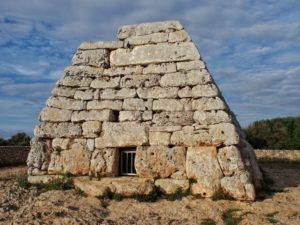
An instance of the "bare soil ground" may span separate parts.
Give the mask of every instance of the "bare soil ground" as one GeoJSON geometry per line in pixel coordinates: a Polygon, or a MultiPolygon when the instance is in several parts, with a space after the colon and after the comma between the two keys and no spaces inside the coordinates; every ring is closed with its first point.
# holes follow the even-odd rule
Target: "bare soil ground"
{"type": "Polygon", "coordinates": [[[26,167],[6,168],[0,168],[0,224],[105,224],[109,225],[118,224],[138,224],[143,225],[168,224],[172,225],[183,224],[201,224],[205,225],[222,224],[230,225],[239,224],[251,224],[255,225],[266,224],[289,224],[300,225],[300,163],[292,162],[269,161],[260,163],[261,167],[265,172],[267,178],[265,190],[258,197],[257,202],[241,202],[229,200],[221,200],[215,201],[191,196],[183,197],[181,200],[169,201],[165,199],[161,199],[154,202],[139,202],[134,199],[125,199],[121,201],[88,197],[73,189],[64,191],[60,190],[42,191],[36,187],[21,188],[17,179],[12,176],[15,174],[26,173],[26,167]]]}

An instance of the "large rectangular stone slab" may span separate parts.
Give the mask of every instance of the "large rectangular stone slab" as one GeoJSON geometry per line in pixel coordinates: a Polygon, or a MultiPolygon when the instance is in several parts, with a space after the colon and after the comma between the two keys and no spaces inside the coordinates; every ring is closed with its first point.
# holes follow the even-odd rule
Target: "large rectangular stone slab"
{"type": "Polygon", "coordinates": [[[159,81],[161,77],[158,75],[126,75],[121,79],[120,84],[121,88],[131,88],[146,87],[150,87],[159,85],[159,81]]]}
{"type": "Polygon", "coordinates": [[[88,101],[87,104],[87,110],[96,109],[110,109],[114,110],[119,111],[122,109],[122,101],[120,100],[94,100],[92,101],[88,101]]]}
{"type": "Polygon", "coordinates": [[[120,77],[116,77],[102,76],[103,77],[99,77],[92,81],[91,86],[93,88],[105,89],[108,88],[115,88],[119,87],[120,79],[120,77]]]}
{"type": "Polygon", "coordinates": [[[61,97],[50,97],[47,101],[47,106],[52,107],[63,109],[74,110],[82,110],[86,108],[86,104],[84,101],[80,100],[74,100],[69,98],[61,97]]]}
{"type": "Polygon", "coordinates": [[[111,89],[106,89],[101,92],[100,97],[102,99],[121,99],[132,98],[136,96],[136,89],[130,88],[123,88],[119,90],[111,89]]]}
{"type": "Polygon", "coordinates": [[[109,51],[105,49],[84,50],[82,50],[78,49],[75,55],[73,56],[72,61],[72,65],[82,65],[87,66],[102,67],[104,68],[108,66],[109,62],[109,51]]]}
{"type": "Polygon", "coordinates": [[[137,98],[126,98],[128,99],[124,99],[123,106],[123,110],[134,110],[132,111],[139,110],[143,111],[148,110],[152,110],[152,108],[153,100],[151,99],[145,100],[137,98]]]}
{"type": "Polygon", "coordinates": [[[57,108],[46,107],[41,111],[40,116],[40,120],[43,121],[61,122],[66,121],[70,121],[71,117],[72,111],[68,110],[57,109],[57,108]]]}
{"type": "Polygon", "coordinates": [[[195,110],[201,111],[214,110],[223,110],[227,108],[223,100],[218,97],[212,98],[203,97],[198,99],[192,100],[192,109],[195,110]]]}
{"type": "Polygon", "coordinates": [[[120,122],[131,121],[141,121],[142,119],[142,113],[139,111],[120,111],[119,114],[119,120],[120,122]]]}
{"type": "Polygon", "coordinates": [[[66,87],[62,86],[58,86],[54,88],[51,93],[52,93],[53,96],[64,97],[66,97],[73,98],[75,93],[77,89],[75,88],[66,87]]]}
{"type": "Polygon", "coordinates": [[[112,122],[104,122],[102,126],[102,136],[98,138],[96,138],[95,143],[96,148],[113,147],[126,147],[137,146],[145,144],[148,142],[148,133],[145,124],[140,124],[133,122],[114,123],[112,122]]]}
{"type": "Polygon", "coordinates": [[[70,76],[68,75],[63,77],[58,80],[57,85],[73,87],[89,87],[93,79],[89,77],[74,76],[70,76]]]}
{"type": "Polygon", "coordinates": [[[101,49],[113,49],[122,48],[123,46],[123,41],[100,41],[96,42],[82,42],[78,48],[78,49],[83,50],[101,49]]]}
{"type": "Polygon", "coordinates": [[[163,63],[159,64],[150,64],[143,69],[143,74],[163,74],[176,72],[176,64],[174,63],[163,63]]]}
{"type": "Polygon", "coordinates": [[[139,36],[133,36],[125,39],[124,41],[126,48],[129,44],[129,46],[143,45],[148,44],[154,44],[158,43],[167,42],[168,40],[168,34],[166,33],[153,33],[155,34],[151,34],[139,36]]]}
{"type": "Polygon", "coordinates": [[[98,110],[80,111],[75,111],[73,112],[71,117],[71,121],[75,122],[84,121],[90,121],[94,120],[101,121],[115,121],[116,119],[116,117],[113,111],[108,109],[103,109],[105,110],[98,110]]]}
{"type": "Polygon", "coordinates": [[[81,65],[77,65],[75,66],[69,66],[64,69],[66,75],[79,76],[88,76],[93,77],[102,76],[103,74],[104,68],[102,67],[87,66],[81,65]]]}
{"type": "Polygon", "coordinates": [[[175,98],[177,97],[178,89],[177,87],[167,87],[153,86],[155,87],[143,88],[139,88],[137,89],[137,93],[140,98],[146,99],[150,99],[171,98],[175,98]]]}
{"type": "Polygon", "coordinates": [[[73,138],[81,135],[82,131],[80,125],[72,123],[65,122],[57,123],[53,123],[45,122],[37,125],[34,130],[34,134],[36,137],[53,138],[59,137],[64,138],[62,137],[73,138]]]}
{"type": "Polygon", "coordinates": [[[191,105],[190,101],[183,99],[159,99],[153,101],[153,111],[178,111],[189,110],[191,109],[191,105]]]}
{"type": "Polygon", "coordinates": [[[220,123],[226,123],[231,122],[231,118],[229,114],[225,111],[221,110],[216,110],[218,111],[195,111],[194,116],[194,120],[200,124],[203,125],[208,125],[220,123]]]}
{"type": "Polygon", "coordinates": [[[182,69],[183,71],[190,70],[202,70],[202,71],[207,73],[208,71],[203,69],[207,68],[206,67],[204,61],[200,60],[197,60],[195,61],[179,62],[175,65],[177,65],[177,70],[181,71],[182,69]]]}
{"type": "Polygon", "coordinates": [[[200,55],[196,47],[193,43],[189,42],[185,42],[178,44],[163,44],[151,45],[135,46],[132,50],[128,49],[118,49],[111,52],[110,57],[110,61],[112,66],[118,66],[133,65],[154,63],[173,62],[181,61],[194,60],[200,59],[200,55]]]}
{"type": "Polygon", "coordinates": [[[155,113],[153,117],[153,122],[154,124],[159,126],[174,125],[189,125],[193,124],[194,120],[193,119],[193,111],[189,111],[173,112],[169,112],[165,111],[160,113],[155,113]]]}
{"type": "Polygon", "coordinates": [[[103,73],[105,74],[103,75],[113,76],[128,75],[132,74],[136,74],[138,75],[142,73],[143,69],[143,67],[141,66],[133,66],[129,67],[125,66],[126,67],[114,67],[105,69],[103,73]]]}

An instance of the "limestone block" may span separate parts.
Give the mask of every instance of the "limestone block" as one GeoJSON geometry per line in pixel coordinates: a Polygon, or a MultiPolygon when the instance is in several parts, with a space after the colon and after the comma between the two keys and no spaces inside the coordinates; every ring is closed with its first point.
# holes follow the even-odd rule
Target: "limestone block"
{"type": "Polygon", "coordinates": [[[156,145],[161,146],[166,145],[166,146],[170,144],[170,141],[171,133],[167,132],[149,132],[149,141],[150,145],[156,145]]]}
{"type": "Polygon", "coordinates": [[[153,122],[154,124],[159,126],[174,125],[189,125],[193,124],[193,112],[191,111],[172,112],[167,112],[166,111],[159,113],[155,113],[153,117],[153,122]]]}
{"type": "Polygon", "coordinates": [[[166,178],[170,176],[177,171],[185,171],[185,157],[186,149],[183,147],[175,147],[171,148],[167,146],[138,146],[136,151],[135,166],[137,173],[138,177],[161,178],[166,178]]]}
{"type": "Polygon", "coordinates": [[[104,71],[104,68],[102,67],[86,66],[82,65],[78,65],[74,66],[69,66],[64,69],[65,74],[67,75],[74,76],[78,76],[93,77],[102,76],[104,71]]]}
{"type": "Polygon", "coordinates": [[[192,98],[193,96],[192,92],[192,88],[188,86],[184,87],[178,90],[178,96],[181,98],[192,98]]]}
{"type": "Polygon", "coordinates": [[[142,112],[142,119],[143,121],[147,121],[152,120],[153,116],[153,111],[148,111],[150,110],[142,112]]]}
{"type": "Polygon", "coordinates": [[[75,122],[84,121],[89,121],[93,120],[102,121],[115,121],[116,119],[116,117],[113,111],[111,110],[105,109],[103,110],[98,110],[80,111],[75,111],[73,112],[71,117],[71,121],[75,122]]]}
{"type": "Polygon", "coordinates": [[[86,50],[82,50],[78,49],[75,55],[73,56],[72,61],[72,65],[82,65],[87,66],[102,67],[106,68],[109,63],[109,51],[105,49],[98,49],[86,50]]]}
{"type": "Polygon", "coordinates": [[[204,97],[202,98],[196,99],[192,101],[192,109],[195,110],[201,111],[214,110],[226,110],[227,107],[226,106],[224,102],[218,97],[212,98],[208,98],[204,97]]]}
{"type": "Polygon", "coordinates": [[[86,108],[86,104],[84,101],[80,100],[74,100],[69,98],[61,97],[50,97],[47,101],[47,106],[52,107],[58,108],[60,109],[77,110],[82,110],[86,108]]]}
{"type": "Polygon", "coordinates": [[[91,152],[82,147],[82,148],[77,147],[80,145],[75,145],[78,146],[68,150],[62,151],[58,154],[56,151],[51,154],[51,158],[50,163],[48,169],[48,173],[51,174],[58,174],[65,173],[63,174],[70,173],[76,175],[83,175],[88,174],[90,165],[91,152]]]}
{"type": "Polygon", "coordinates": [[[180,190],[183,192],[187,192],[189,189],[189,182],[190,181],[186,180],[170,179],[166,178],[168,179],[159,179],[155,181],[155,186],[159,188],[160,190],[161,191],[166,194],[172,194],[179,190],[180,190]]]}
{"type": "Polygon", "coordinates": [[[183,128],[180,126],[151,126],[150,128],[149,126],[149,131],[152,132],[172,132],[181,130],[183,128]]]}
{"type": "Polygon", "coordinates": [[[28,182],[32,184],[46,184],[54,180],[61,179],[64,177],[60,175],[37,175],[39,176],[35,175],[33,176],[29,175],[28,178],[28,182]]]}
{"type": "Polygon", "coordinates": [[[95,139],[95,142],[96,148],[113,147],[126,147],[142,145],[147,143],[148,141],[148,135],[147,131],[146,126],[145,124],[140,124],[133,122],[114,123],[112,122],[104,122],[102,126],[102,131],[103,133],[101,137],[95,139]]]}
{"type": "Polygon", "coordinates": [[[172,180],[173,179],[180,180],[186,180],[187,178],[186,173],[182,171],[178,171],[174,173],[171,175],[172,180]]]}
{"type": "Polygon", "coordinates": [[[123,110],[139,110],[143,111],[148,110],[152,110],[152,108],[153,100],[151,99],[144,100],[137,98],[126,98],[128,99],[124,99],[123,106],[123,110]]]}
{"type": "Polygon", "coordinates": [[[154,44],[163,42],[167,42],[168,40],[168,34],[166,33],[155,33],[146,35],[138,36],[133,36],[125,39],[124,42],[125,47],[130,46],[142,45],[149,44],[154,44]]]}
{"type": "Polygon", "coordinates": [[[95,100],[99,100],[100,98],[100,89],[96,89],[94,92],[94,98],[95,100]]]}
{"type": "Polygon", "coordinates": [[[220,123],[227,123],[231,122],[231,118],[229,114],[226,111],[220,110],[216,111],[195,111],[194,116],[194,120],[203,125],[208,125],[220,123]]]}
{"type": "Polygon", "coordinates": [[[90,151],[94,151],[95,147],[95,139],[87,139],[87,144],[86,142],[87,146],[87,149],[90,151]]]}
{"type": "Polygon", "coordinates": [[[123,39],[133,36],[138,36],[150,34],[163,32],[167,33],[170,31],[182,30],[183,28],[181,24],[177,21],[165,21],[163,22],[145,23],[133,25],[129,25],[123,26],[118,29],[118,38],[122,40],[123,39]]]}
{"type": "Polygon", "coordinates": [[[197,180],[197,183],[193,185],[192,192],[194,194],[199,194],[205,197],[210,197],[215,192],[220,190],[221,179],[223,176],[222,172],[218,163],[217,156],[217,151],[216,147],[210,146],[212,147],[189,147],[187,151],[186,160],[186,171],[188,179],[193,179],[197,180]]]}
{"type": "Polygon", "coordinates": [[[177,87],[165,87],[165,88],[157,86],[153,86],[155,87],[145,88],[139,88],[137,89],[137,93],[140,98],[146,99],[151,98],[149,99],[157,98],[155,99],[164,98],[175,98],[177,97],[178,89],[177,87]]]}
{"type": "Polygon", "coordinates": [[[123,41],[99,41],[95,42],[82,42],[78,48],[78,49],[83,50],[101,49],[113,49],[122,48],[123,46],[123,41]]]}
{"type": "Polygon", "coordinates": [[[229,123],[219,123],[221,124],[210,125],[209,128],[209,133],[213,142],[217,144],[233,145],[238,144],[240,139],[239,136],[238,132],[233,124],[229,123]]]}
{"type": "Polygon", "coordinates": [[[40,116],[40,121],[48,121],[57,122],[70,121],[71,117],[72,111],[68,110],[58,109],[56,108],[46,107],[41,111],[40,116]]]}
{"type": "Polygon", "coordinates": [[[90,196],[98,197],[102,196],[106,196],[110,191],[109,186],[100,182],[101,181],[92,180],[81,178],[74,178],[73,180],[75,188],[79,189],[85,193],[90,196]]]}
{"type": "Polygon", "coordinates": [[[143,68],[142,66],[133,66],[129,67],[127,66],[125,67],[116,67],[108,68],[104,70],[104,75],[113,76],[127,75],[134,74],[142,74],[143,68]]]}
{"type": "Polygon", "coordinates": [[[175,145],[188,146],[193,146],[210,145],[215,143],[211,141],[211,138],[209,132],[205,129],[201,129],[199,130],[188,130],[176,131],[172,134],[171,139],[171,144],[175,145]]]}
{"type": "Polygon", "coordinates": [[[150,64],[146,66],[143,70],[143,74],[163,74],[176,72],[176,64],[174,63],[162,63],[160,64],[150,64]]]}
{"type": "Polygon", "coordinates": [[[70,87],[89,87],[92,81],[92,78],[88,77],[72,76],[64,76],[58,80],[57,85],[65,86],[70,87]]]}
{"type": "Polygon", "coordinates": [[[101,130],[101,122],[99,121],[88,121],[83,123],[82,122],[82,127],[83,135],[84,137],[95,138],[93,137],[98,137],[101,130]]]}
{"type": "Polygon", "coordinates": [[[122,101],[120,100],[95,100],[91,101],[88,101],[87,104],[87,110],[96,109],[109,109],[118,111],[122,110],[122,101]]]}
{"type": "Polygon", "coordinates": [[[93,88],[105,89],[108,88],[115,88],[119,87],[120,79],[120,77],[116,77],[102,76],[103,77],[99,77],[92,81],[91,86],[93,88]]]}
{"type": "Polygon", "coordinates": [[[118,170],[119,154],[116,148],[106,148],[102,149],[98,149],[94,151],[92,155],[91,160],[90,170],[91,174],[98,176],[118,176],[118,170]]]}
{"type": "Polygon", "coordinates": [[[60,149],[65,150],[69,148],[70,146],[70,139],[66,138],[54,138],[52,141],[52,148],[55,150],[60,149]]]}
{"type": "Polygon", "coordinates": [[[227,176],[231,176],[236,172],[238,172],[245,169],[244,165],[239,149],[235,146],[228,146],[226,147],[220,148],[218,151],[218,161],[224,175],[227,176]]]}
{"type": "Polygon", "coordinates": [[[212,80],[211,76],[207,73],[203,73],[199,70],[190,70],[192,71],[179,72],[166,74],[161,78],[160,83],[161,86],[177,86],[179,87],[192,86],[200,84],[206,84],[212,82],[212,80]]]}
{"type": "Polygon", "coordinates": [[[193,70],[201,70],[202,73],[208,73],[208,71],[203,69],[207,68],[206,67],[204,61],[200,60],[196,60],[196,61],[178,62],[176,63],[177,67],[177,70],[181,71],[184,70],[182,71],[193,70]]]}
{"type": "Polygon", "coordinates": [[[136,46],[132,49],[118,49],[111,52],[110,57],[110,61],[112,66],[117,66],[134,65],[156,63],[172,62],[192,60],[196,60],[200,59],[200,55],[195,45],[191,42],[184,42],[177,44],[171,44],[163,43],[155,45],[146,45],[136,46]]]}
{"type": "Polygon", "coordinates": [[[76,90],[75,88],[66,87],[62,86],[58,86],[54,88],[51,93],[52,93],[53,96],[64,97],[66,97],[73,98],[76,90]]]}
{"type": "Polygon", "coordinates": [[[120,111],[119,114],[119,120],[120,122],[129,121],[141,121],[142,119],[142,115],[140,111],[120,111]]]}
{"type": "Polygon", "coordinates": [[[256,196],[255,190],[253,185],[251,181],[249,173],[245,171],[243,171],[239,173],[229,177],[225,177],[221,179],[221,185],[223,192],[227,193],[228,194],[234,198],[238,200],[247,200],[254,201],[256,196]]]}
{"type": "Polygon", "coordinates": [[[178,42],[191,41],[191,39],[187,32],[184,30],[179,30],[181,31],[177,31],[169,33],[168,41],[172,43],[173,42],[178,42]]]}
{"type": "Polygon", "coordinates": [[[43,141],[38,138],[35,137],[31,139],[30,143],[31,149],[28,155],[27,160],[27,164],[28,168],[36,168],[39,170],[47,170],[50,160],[50,154],[51,152],[49,144],[48,144],[44,141],[43,141]]]}
{"type": "Polygon", "coordinates": [[[177,99],[159,99],[153,101],[153,110],[156,111],[176,111],[191,110],[191,102],[177,99]]]}
{"type": "Polygon", "coordinates": [[[192,97],[196,98],[199,97],[215,97],[219,95],[219,91],[215,84],[207,84],[205,85],[198,85],[193,87],[192,90],[192,97]]]}
{"type": "Polygon", "coordinates": [[[159,85],[160,76],[158,75],[125,75],[121,80],[120,84],[121,88],[130,88],[135,87],[133,88],[144,87],[150,87],[159,85]]]}
{"type": "Polygon", "coordinates": [[[74,99],[85,100],[90,100],[94,98],[94,91],[90,89],[86,89],[88,90],[78,90],[75,92],[74,99]]]}
{"type": "Polygon", "coordinates": [[[101,92],[100,97],[102,99],[121,99],[132,98],[136,96],[136,90],[134,89],[127,88],[123,88],[119,90],[110,89],[106,89],[101,92]]]}
{"type": "Polygon", "coordinates": [[[40,137],[51,138],[59,137],[63,138],[64,137],[71,138],[73,137],[80,136],[82,131],[80,125],[72,123],[65,122],[59,123],[54,123],[44,122],[46,123],[41,123],[36,126],[34,130],[34,134],[36,137],[40,137]]]}

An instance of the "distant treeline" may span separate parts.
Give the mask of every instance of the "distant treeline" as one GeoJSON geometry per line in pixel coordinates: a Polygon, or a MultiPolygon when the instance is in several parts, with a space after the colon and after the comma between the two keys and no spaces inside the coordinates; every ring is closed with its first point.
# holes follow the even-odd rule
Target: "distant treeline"
{"type": "Polygon", "coordinates": [[[0,137],[0,146],[29,146],[30,144],[30,140],[31,138],[25,133],[23,131],[12,136],[8,139],[3,139],[5,138],[0,137]]]}
{"type": "Polygon", "coordinates": [[[267,120],[263,120],[257,121],[251,124],[246,128],[244,130],[247,136],[247,140],[254,148],[259,149],[284,149],[291,150],[300,149],[300,117],[289,117],[285,118],[278,118],[267,120]]]}

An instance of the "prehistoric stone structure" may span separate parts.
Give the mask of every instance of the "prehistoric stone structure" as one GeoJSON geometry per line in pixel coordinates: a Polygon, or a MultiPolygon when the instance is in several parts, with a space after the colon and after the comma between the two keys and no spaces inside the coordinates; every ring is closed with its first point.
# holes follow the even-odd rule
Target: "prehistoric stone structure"
{"type": "Polygon", "coordinates": [[[239,200],[255,200],[255,189],[259,189],[262,178],[252,147],[247,143],[238,122],[226,103],[192,40],[177,20],[124,26],[118,30],[118,41],[106,42],[82,42],[72,60],[72,66],[65,68],[65,74],[58,82],[40,115],[40,122],[35,129],[28,161],[30,182],[45,182],[64,173],[88,178],[75,179],[76,186],[93,195],[103,195],[110,191],[129,196],[135,194],[150,194],[155,186],[165,193],[171,193],[179,189],[206,197],[210,196],[215,192],[223,192],[239,200]]]}

